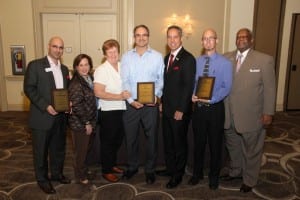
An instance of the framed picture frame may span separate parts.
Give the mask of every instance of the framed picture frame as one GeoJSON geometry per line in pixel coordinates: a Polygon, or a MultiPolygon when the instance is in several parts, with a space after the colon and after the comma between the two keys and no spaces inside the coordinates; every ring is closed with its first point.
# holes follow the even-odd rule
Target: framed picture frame
{"type": "Polygon", "coordinates": [[[12,45],[10,46],[11,52],[12,70],[13,75],[24,75],[25,73],[26,67],[26,63],[25,46],[23,45],[12,45]]]}

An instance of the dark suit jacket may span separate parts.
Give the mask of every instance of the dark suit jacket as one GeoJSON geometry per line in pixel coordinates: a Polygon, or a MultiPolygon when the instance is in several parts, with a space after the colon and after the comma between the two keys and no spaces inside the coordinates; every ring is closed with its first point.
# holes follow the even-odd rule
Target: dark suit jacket
{"type": "MultiPolygon", "coordinates": [[[[52,71],[49,71],[50,67],[47,57],[43,57],[43,58],[31,61],[28,65],[25,75],[24,82],[24,86],[23,84],[25,94],[29,98],[30,102],[30,109],[29,126],[35,129],[46,130],[50,129],[53,124],[54,120],[54,116],[50,115],[46,110],[47,106],[52,104],[52,90],[56,88],[54,78],[52,71]]],[[[61,68],[63,76],[64,85],[64,89],[67,89],[69,78],[69,71],[67,67],[61,64],[61,68]]]]}
{"type": "Polygon", "coordinates": [[[184,117],[191,114],[191,99],[193,91],[195,77],[196,67],[196,61],[193,55],[187,51],[183,47],[178,53],[169,69],[167,71],[168,60],[170,54],[166,55],[164,62],[165,63],[164,80],[163,96],[162,100],[163,108],[163,114],[169,117],[173,118],[174,114],[176,110],[180,111],[184,113],[184,117]]]}

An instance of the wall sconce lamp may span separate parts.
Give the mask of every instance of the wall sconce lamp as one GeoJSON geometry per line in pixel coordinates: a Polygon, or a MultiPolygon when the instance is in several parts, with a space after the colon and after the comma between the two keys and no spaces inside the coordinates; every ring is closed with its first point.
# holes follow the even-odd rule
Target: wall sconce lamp
{"type": "Polygon", "coordinates": [[[187,14],[184,16],[180,16],[174,13],[172,16],[167,19],[167,27],[172,26],[170,25],[175,25],[180,26],[183,30],[183,34],[186,38],[187,39],[192,35],[193,31],[192,21],[190,17],[191,16],[187,14]]]}

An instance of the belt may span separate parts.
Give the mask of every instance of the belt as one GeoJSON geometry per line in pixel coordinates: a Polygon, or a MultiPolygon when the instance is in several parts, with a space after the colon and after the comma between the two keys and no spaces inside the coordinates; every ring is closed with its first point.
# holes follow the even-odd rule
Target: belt
{"type": "Polygon", "coordinates": [[[209,103],[197,102],[196,104],[198,108],[201,107],[205,106],[208,107],[211,105],[209,103]]]}
{"type": "Polygon", "coordinates": [[[200,102],[197,102],[196,105],[198,108],[203,107],[212,107],[216,106],[220,104],[223,104],[223,101],[222,101],[212,104],[200,102]]]}
{"type": "MultiPolygon", "coordinates": [[[[156,102],[155,105],[156,106],[160,103],[156,102]]],[[[148,104],[143,104],[144,106],[148,106],[148,104]]],[[[136,99],[134,99],[134,101],[139,101],[136,99]]],[[[149,106],[152,107],[154,106],[149,106]]]]}

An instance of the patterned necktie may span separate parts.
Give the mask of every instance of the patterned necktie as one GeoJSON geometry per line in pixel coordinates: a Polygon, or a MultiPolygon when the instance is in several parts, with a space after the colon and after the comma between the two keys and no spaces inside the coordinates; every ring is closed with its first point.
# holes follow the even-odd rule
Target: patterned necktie
{"type": "Polygon", "coordinates": [[[203,70],[203,74],[201,75],[205,76],[208,76],[209,74],[209,60],[210,58],[209,57],[205,57],[206,60],[205,65],[203,70]]]}
{"type": "Polygon", "coordinates": [[[241,54],[240,53],[237,57],[236,69],[236,73],[239,72],[242,62],[242,59],[243,55],[241,54]]]}
{"type": "Polygon", "coordinates": [[[169,63],[167,69],[168,71],[169,67],[171,67],[172,64],[174,60],[173,57],[174,59],[174,55],[172,54],[170,54],[169,63]]]}

